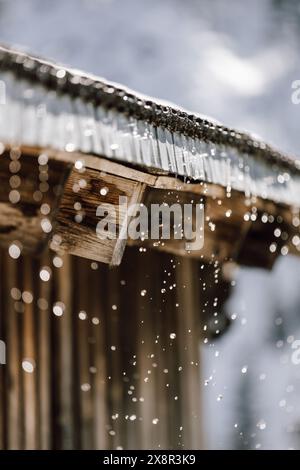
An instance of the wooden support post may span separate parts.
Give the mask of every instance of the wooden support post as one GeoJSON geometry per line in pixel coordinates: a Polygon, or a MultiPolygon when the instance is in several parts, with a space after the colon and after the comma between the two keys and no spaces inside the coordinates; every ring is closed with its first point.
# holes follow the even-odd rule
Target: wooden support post
{"type": "Polygon", "coordinates": [[[5,328],[1,330],[1,337],[8,345],[7,365],[1,367],[0,385],[1,401],[0,426],[5,432],[0,442],[0,448],[82,448],[167,449],[202,448],[202,437],[200,364],[198,347],[203,313],[207,300],[199,291],[199,283],[213,272],[213,266],[202,271],[200,281],[198,261],[178,258],[172,255],[152,250],[140,252],[136,246],[126,251],[122,265],[112,270],[107,265],[69,256],[63,256],[63,266],[59,268],[52,264],[53,255],[45,253],[41,259],[21,258],[12,261],[5,252],[1,252],[1,272],[7,277],[0,287],[0,295],[11,300],[1,305],[1,322],[5,321],[5,328]],[[51,267],[51,276],[48,282],[40,280],[39,273],[46,266],[51,267]],[[32,361],[33,367],[21,367],[24,359],[32,361]]]}

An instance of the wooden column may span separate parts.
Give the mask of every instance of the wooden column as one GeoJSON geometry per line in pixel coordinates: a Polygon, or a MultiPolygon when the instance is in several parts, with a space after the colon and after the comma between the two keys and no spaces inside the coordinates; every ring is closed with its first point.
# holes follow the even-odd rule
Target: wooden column
{"type": "Polygon", "coordinates": [[[247,198],[237,191],[227,194],[224,188],[200,182],[184,182],[169,175],[147,173],[96,156],[29,148],[10,149],[4,152],[0,160],[0,257],[0,339],[7,343],[7,364],[0,367],[0,448],[109,449],[160,448],[165,449],[200,448],[203,444],[202,434],[199,341],[203,336],[218,335],[228,320],[220,313],[229,291],[229,282],[222,277],[222,266],[229,261],[270,268],[283,247],[299,254],[297,246],[298,229],[291,208],[275,204],[270,201],[247,198]],[[118,235],[125,230],[131,215],[119,205],[119,196],[126,196],[129,204],[142,202],[148,207],[153,203],[204,204],[204,247],[190,252],[185,249],[185,241],[172,238],[161,243],[153,240],[131,241],[135,245],[125,250],[127,240],[118,235]],[[101,240],[97,235],[98,205],[108,204],[120,214],[116,227],[118,236],[112,239],[101,240]],[[282,236],[278,238],[276,228],[280,225],[282,236]]]}
{"type": "Polygon", "coordinates": [[[140,252],[137,247],[127,249],[122,266],[112,269],[105,265],[78,258],[63,256],[63,267],[55,267],[53,263],[54,253],[44,254],[42,258],[21,258],[13,261],[4,250],[1,254],[1,326],[1,337],[7,344],[7,364],[0,367],[1,408],[0,412],[1,448],[122,448],[126,449],[143,448],[163,449],[202,448],[201,394],[199,348],[201,325],[201,304],[199,266],[196,260],[184,260],[171,255],[150,250],[140,252]],[[38,275],[46,266],[51,270],[50,281],[42,281],[38,275]],[[24,367],[24,360],[29,361],[33,368],[24,367]]]}

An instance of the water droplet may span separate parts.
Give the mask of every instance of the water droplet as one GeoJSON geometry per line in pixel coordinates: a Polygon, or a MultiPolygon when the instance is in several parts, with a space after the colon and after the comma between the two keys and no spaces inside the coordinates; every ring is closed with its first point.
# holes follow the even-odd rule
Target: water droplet
{"type": "Polygon", "coordinates": [[[19,288],[13,287],[10,292],[11,293],[11,297],[15,300],[19,300],[21,299],[21,295],[22,295],[20,290],[18,289],[19,288]]]}
{"type": "Polygon", "coordinates": [[[20,195],[19,191],[18,191],[14,189],[9,192],[9,199],[12,204],[15,204],[19,202],[20,200],[20,195]]]}
{"type": "Polygon", "coordinates": [[[31,304],[33,300],[33,296],[31,292],[27,291],[24,291],[22,294],[22,298],[24,302],[24,303],[29,304],[31,304]]]}
{"type": "Polygon", "coordinates": [[[86,312],[82,310],[82,311],[79,312],[78,316],[80,320],[86,320],[87,318],[87,314],[86,312]]]}
{"type": "Polygon", "coordinates": [[[102,196],[106,196],[107,195],[109,191],[107,187],[104,187],[100,189],[100,193],[102,196]]]}
{"type": "Polygon", "coordinates": [[[37,301],[38,308],[42,310],[47,310],[48,308],[48,302],[47,300],[43,298],[39,298],[37,301]]]}
{"type": "Polygon", "coordinates": [[[91,389],[91,385],[89,383],[85,383],[81,385],[81,389],[83,392],[87,392],[91,389]]]}
{"type": "Polygon", "coordinates": [[[63,69],[59,69],[58,71],[57,69],[56,76],[59,80],[60,79],[64,78],[66,75],[66,71],[63,69]]]}
{"type": "Polygon", "coordinates": [[[42,203],[40,210],[43,215],[48,215],[50,213],[50,209],[51,210],[49,205],[45,203],[43,205],[42,203]]]}
{"type": "Polygon", "coordinates": [[[264,430],[266,427],[266,422],[264,420],[260,420],[257,424],[257,426],[260,430],[264,430]]]}
{"type": "Polygon", "coordinates": [[[35,361],[31,359],[24,359],[22,362],[22,368],[25,372],[29,373],[33,373],[35,369],[35,361]]]}
{"type": "Polygon", "coordinates": [[[53,306],[52,310],[53,310],[54,315],[58,316],[62,316],[64,312],[65,308],[65,305],[61,302],[56,302],[53,306]]]}
{"type": "Polygon", "coordinates": [[[113,150],[114,151],[119,149],[119,145],[115,143],[114,143],[110,145],[111,150],[113,150]]]}
{"type": "Polygon", "coordinates": [[[46,165],[48,161],[48,156],[45,154],[40,154],[38,158],[38,161],[39,165],[46,165]]]}
{"type": "Polygon", "coordinates": [[[63,265],[63,259],[59,256],[55,256],[53,259],[53,265],[57,268],[61,268],[63,265]]]}
{"type": "Polygon", "coordinates": [[[47,218],[45,218],[41,220],[41,226],[42,230],[46,233],[50,233],[52,230],[52,225],[49,219],[47,218]]]}
{"type": "Polygon", "coordinates": [[[21,254],[21,250],[19,246],[16,244],[14,243],[9,246],[9,254],[11,258],[15,259],[19,258],[20,254],[21,254]]]}
{"type": "Polygon", "coordinates": [[[278,238],[278,236],[279,238],[281,234],[281,230],[278,228],[277,227],[274,231],[274,236],[278,238]]]}
{"type": "Polygon", "coordinates": [[[79,170],[83,169],[84,165],[84,162],[81,160],[76,160],[75,165],[75,167],[78,171],[79,170]]]}
{"type": "Polygon", "coordinates": [[[44,282],[48,282],[50,280],[51,274],[51,269],[48,267],[43,267],[40,271],[39,275],[41,280],[44,282]]]}

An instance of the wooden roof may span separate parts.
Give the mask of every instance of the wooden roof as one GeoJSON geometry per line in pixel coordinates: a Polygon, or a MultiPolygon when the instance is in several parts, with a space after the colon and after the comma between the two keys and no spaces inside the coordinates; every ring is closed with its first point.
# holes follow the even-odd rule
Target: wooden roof
{"type": "Polygon", "coordinates": [[[300,200],[300,161],[291,158],[252,136],[224,126],[175,106],[133,92],[125,87],[105,81],[94,76],[8,48],[0,47],[0,78],[6,85],[6,110],[1,113],[0,140],[5,141],[14,141],[33,146],[50,146],[58,150],[80,151],[161,170],[197,181],[201,180],[239,190],[278,202],[298,205],[300,200]]]}
{"type": "MultiPolygon", "coordinates": [[[[271,266],[278,253],[300,252],[299,236],[300,169],[299,162],[251,136],[229,128],[175,106],[143,96],[126,88],[91,75],[6,47],[0,47],[0,77],[5,89],[5,104],[0,105],[0,142],[2,146],[0,204],[0,240],[6,243],[20,238],[25,248],[38,247],[49,237],[41,228],[40,202],[32,199],[32,188],[39,185],[37,164],[39,155],[46,151],[52,176],[50,189],[61,187],[51,196],[43,193],[44,200],[48,198],[52,206],[51,221],[53,228],[52,248],[119,265],[126,242],[118,240],[106,245],[95,236],[96,208],[99,203],[99,188],[104,185],[111,190],[105,201],[114,202],[118,194],[124,193],[133,201],[148,204],[152,202],[174,201],[184,203],[197,200],[205,203],[205,249],[188,255],[208,259],[231,260],[250,265],[271,266]],[[21,172],[24,183],[20,190],[22,204],[12,204],[8,200],[9,185],[7,175],[11,171],[10,162],[18,151],[25,157],[21,172]],[[85,168],[85,187],[74,193],[74,187],[80,187],[81,173],[73,166],[77,159],[83,159],[85,168]],[[74,206],[75,198],[80,199],[86,216],[78,223],[74,206]],[[9,229],[7,225],[7,216],[16,223],[9,229]],[[274,236],[274,231],[279,225],[282,236],[274,236]]],[[[187,255],[181,242],[171,240],[156,247],[182,255],[187,255]]]]}

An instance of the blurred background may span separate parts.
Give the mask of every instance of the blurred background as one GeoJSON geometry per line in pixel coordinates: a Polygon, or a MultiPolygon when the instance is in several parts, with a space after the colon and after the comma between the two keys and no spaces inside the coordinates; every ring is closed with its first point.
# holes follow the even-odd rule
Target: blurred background
{"type": "MultiPolygon", "coordinates": [[[[296,0],[253,0],[249,2],[237,0],[44,0],[0,0],[0,42],[23,46],[28,50],[116,81],[143,93],[171,101],[191,110],[214,117],[227,125],[251,131],[285,151],[300,155],[300,107],[291,102],[292,82],[300,78],[300,2],[296,0]]],[[[286,255],[278,261],[272,272],[244,268],[239,270],[231,298],[226,307],[233,322],[228,332],[217,341],[201,346],[203,379],[201,394],[205,411],[204,422],[207,449],[269,449],[288,448],[300,449],[300,366],[291,362],[292,342],[300,338],[300,261],[286,255]]]]}

